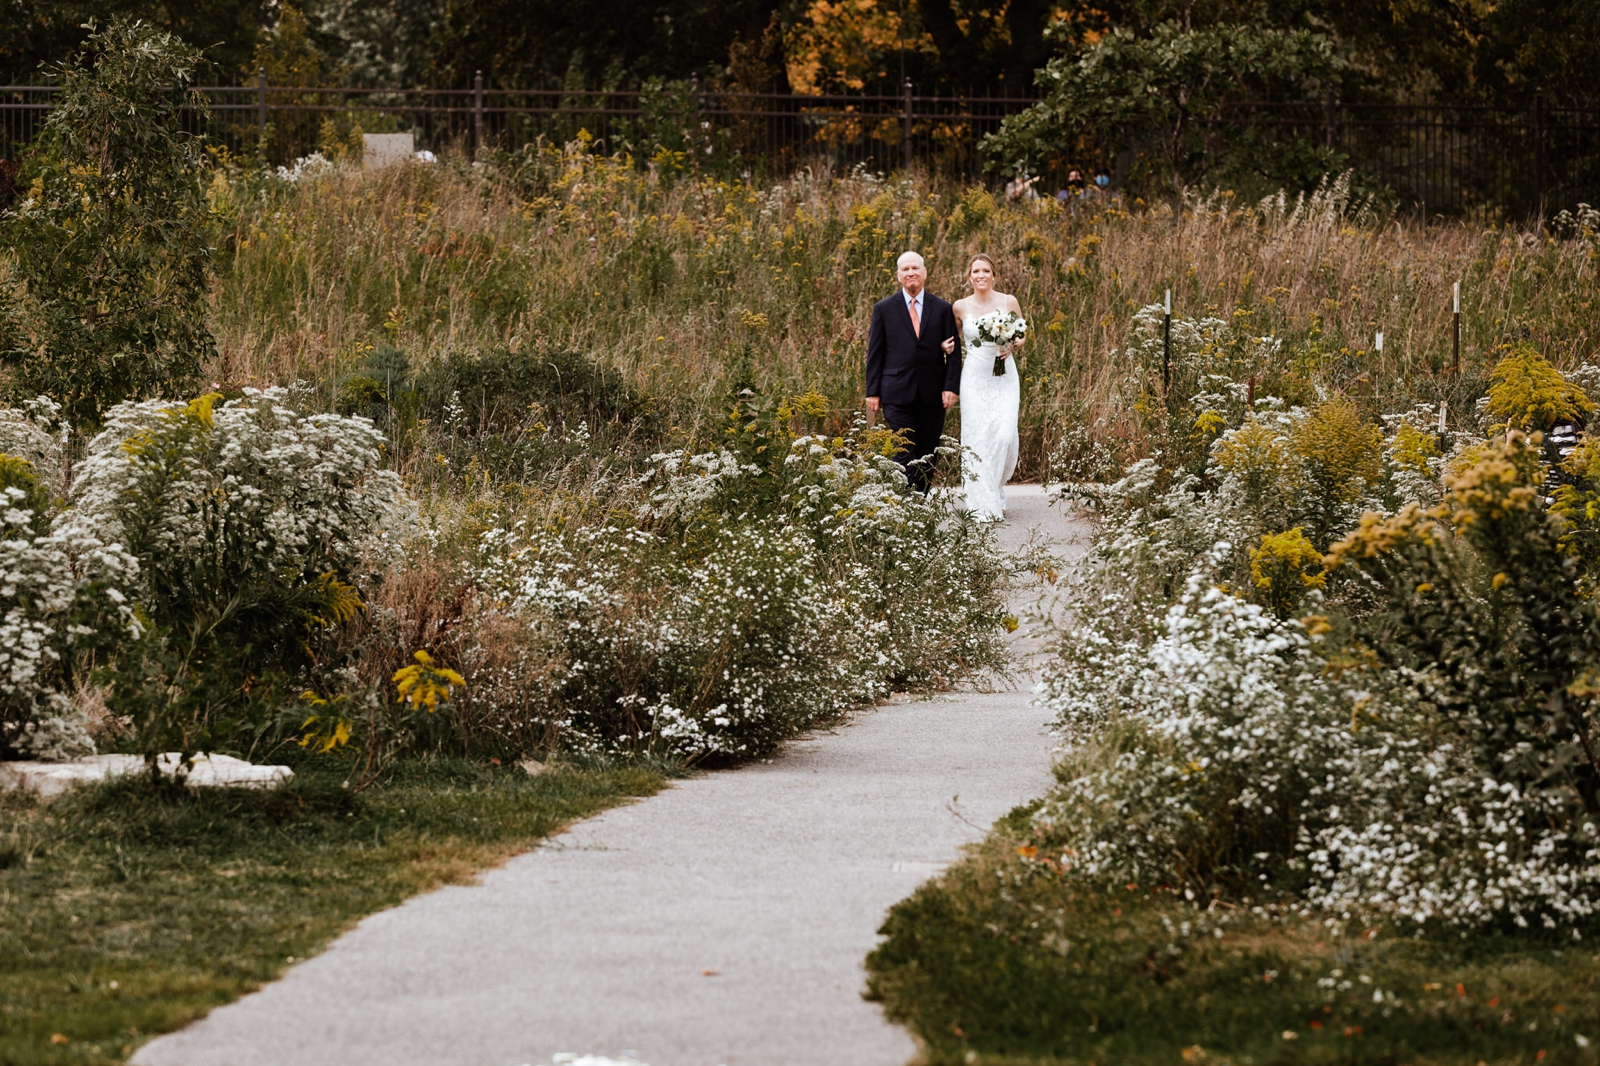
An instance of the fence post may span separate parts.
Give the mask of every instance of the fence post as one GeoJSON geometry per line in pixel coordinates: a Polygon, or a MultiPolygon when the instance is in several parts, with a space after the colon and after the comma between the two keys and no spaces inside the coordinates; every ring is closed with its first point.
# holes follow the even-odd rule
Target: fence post
{"type": "Polygon", "coordinates": [[[474,84],[474,140],[475,152],[481,152],[483,145],[483,78],[482,71],[478,70],[475,75],[474,84]]]}
{"type": "Polygon", "coordinates": [[[1535,217],[1541,221],[1544,216],[1544,152],[1543,119],[1543,96],[1541,88],[1535,92],[1533,115],[1534,145],[1534,191],[1535,217]]]}
{"type": "Polygon", "coordinates": [[[913,119],[913,83],[909,78],[904,81],[903,130],[903,163],[905,171],[909,171],[912,165],[913,153],[912,133],[913,119]]]}
{"type": "Polygon", "coordinates": [[[1323,101],[1325,132],[1325,148],[1331,152],[1334,146],[1334,99],[1332,90],[1325,92],[1323,101]]]}
{"type": "Polygon", "coordinates": [[[258,138],[261,144],[265,145],[267,134],[267,77],[264,69],[258,67],[257,79],[258,138]]]}

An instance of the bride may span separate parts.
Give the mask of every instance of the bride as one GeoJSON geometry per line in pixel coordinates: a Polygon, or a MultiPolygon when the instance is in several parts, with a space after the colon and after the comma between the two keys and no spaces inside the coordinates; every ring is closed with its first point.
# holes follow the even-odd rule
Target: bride
{"type": "Polygon", "coordinates": [[[977,321],[990,313],[1007,311],[1022,314],[1017,298],[994,290],[995,266],[988,256],[979,253],[969,262],[968,277],[973,294],[954,303],[954,313],[962,335],[964,354],[960,388],[961,444],[971,452],[965,465],[965,495],[967,510],[979,518],[1002,520],[1006,504],[1004,487],[1015,469],[1019,448],[1018,427],[1020,380],[1014,357],[1023,341],[1001,346],[979,340],[977,321]],[[1003,375],[993,372],[998,359],[1004,367],[1003,375]]]}

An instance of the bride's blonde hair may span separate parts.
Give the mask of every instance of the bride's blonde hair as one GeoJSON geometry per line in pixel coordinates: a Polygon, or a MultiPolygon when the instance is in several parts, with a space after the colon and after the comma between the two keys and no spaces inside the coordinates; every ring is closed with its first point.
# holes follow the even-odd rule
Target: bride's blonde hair
{"type": "Polygon", "coordinates": [[[990,267],[992,272],[997,275],[997,269],[993,260],[986,254],[982,253],[978,253],[971,258],[966,272],[969,276],[974,265],[981,261],[987,263],[990,267]]]}

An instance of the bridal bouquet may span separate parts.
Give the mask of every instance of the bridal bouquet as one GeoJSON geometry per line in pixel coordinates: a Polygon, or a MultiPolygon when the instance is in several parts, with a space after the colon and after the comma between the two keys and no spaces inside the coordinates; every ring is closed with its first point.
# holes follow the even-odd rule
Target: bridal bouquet
{"type": "MultiPolygon", "coordinates": [[[[1027,324],[1020,314],[1007,310],[998,310],[980,317],[975,324],[979,341],[1005,348],[1020,342],[1026,338],[1027,324]]],[[[993,376],[1005,376],[1005,356],[999,355],[994,359],[993,376]]]]}

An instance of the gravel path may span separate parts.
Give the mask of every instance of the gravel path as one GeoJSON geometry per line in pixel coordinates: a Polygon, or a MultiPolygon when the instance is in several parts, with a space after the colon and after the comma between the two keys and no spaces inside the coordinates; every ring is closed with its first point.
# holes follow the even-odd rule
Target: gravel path
{"type": "MultiPolygon", "coordinates": [[[[1046,788],[1050,742],[1024,681],[1015,691],[886,704],[853,717],[846,725],[797,740],[770,762],[686,780],[650,799],[605,813],[482,876],[477,885],[444,888],[372,917],[277,982],[141,1049],[132,1062],[145,1066],[339,1064],[515,1066],[550,1063],[556,1055],[637,1059],[652,1066],[902,1066],[916,1053],[910,1037],[861,998],[863,957],[874,947],[885,910],[951,861],[1001,814],[1046,788]]],[[[1015,547],[1035,526],[1066,543],[1079,529],[1048,507],[1037,487],[1014,487],[1003,541],[1015,547]]]]}

